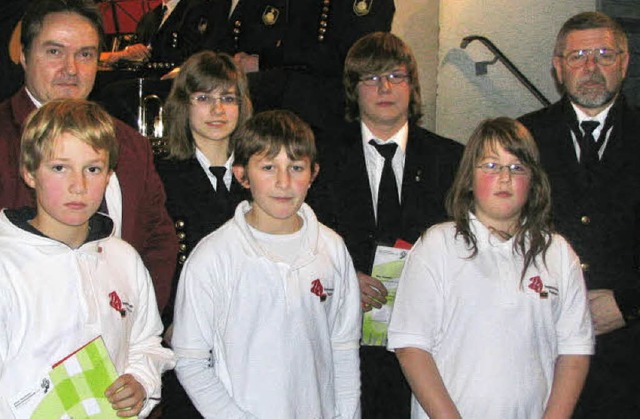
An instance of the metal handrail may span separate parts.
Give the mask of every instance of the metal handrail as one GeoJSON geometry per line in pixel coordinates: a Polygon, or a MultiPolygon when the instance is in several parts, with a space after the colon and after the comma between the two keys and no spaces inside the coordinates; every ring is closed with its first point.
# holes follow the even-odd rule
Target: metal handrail
{"type": "Polygon", "coordinates": [[[545,106],[552,104],[533,84],[490,40],[482,36],[474,35],[463,38],[460,45],[460,48],[465,49],[471,42],[476,40],[479,41],[487,47],[495,56],[495,60],[490,62],[476,63],[476,70],[477,74],[482,74],[486,73],[486,65],[495,63],[498,60],[502,62],[507,69],[545,106]],[[484,71],[480,70],[481,67],[484,71]]]}

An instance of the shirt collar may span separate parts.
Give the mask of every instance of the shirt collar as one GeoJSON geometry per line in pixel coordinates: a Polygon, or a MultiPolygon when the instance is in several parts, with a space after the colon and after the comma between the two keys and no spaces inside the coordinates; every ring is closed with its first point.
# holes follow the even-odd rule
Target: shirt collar
{"type": "Polygon", "coordinates": [[[232,15],[235,9],[239,2],[239,0],[231,0],[231,4],[229,14],[229,18],[232,15]]]}
{"type": "Polygon", "coordinates": [[[37,108],[43,107],[42,106],[43,104],[35,98],[32,93],[31,93],[27,87],[25,87],[25,90],[28,96],[36,107],[37,108]]]}
{"type": "Polygon", "coordinates": [[[408,139],[408,121],[393,135],[387,140],[383,141],[374,135],[364,122],[361,122],[361,131],[363,144],[368,145],[369,141],[373,139],[378,143],[382,144],[385,143],[393,142],[397,143],[399,148],[401,149],[403,153],[406,151],[406,147],[408,139]]]}
{"type": "Polygon", "coordinates": [[[171,14],[179,2],[181,0],[169,0],[167,1],[162,3],[162,5],[167,7],[167,11],[165,14],[165,20],[171,14]]]}
{"type": "MultiPolygon", "coordinates": [[[[202,168],[208,176],[213,177],[209,169],[211,164],[209,160],[201,150],[197,147],[195,147],[195,156],[202,168]]],[[[232,171],[231,170],[234,159],[233,152],[227,160],[224,165],[228,172],[232,171]]]]}
{"type": "Polygon", "coordinates": [[[576,114],[578,120],[578,124],[584,121],[596,121],[600,123],[599,127],[603,127],[609,112],[611,109],[615,101],[612,101],[604,110],[594,117],[588,115],[578,107],[571,101],[571,106],[572,106],[576,114]]]}

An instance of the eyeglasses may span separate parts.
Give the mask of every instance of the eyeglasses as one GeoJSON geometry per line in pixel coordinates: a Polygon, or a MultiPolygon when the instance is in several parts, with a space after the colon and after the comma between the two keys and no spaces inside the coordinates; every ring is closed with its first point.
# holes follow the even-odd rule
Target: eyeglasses
{"type": "Polygon", "coordinates": [[[561,57],[564,58],[568,65],[573,68],[580,68],[586,64],[589,55],[593,55],[594,62],[602,66],[609,66],[615,63],[618,55],[623,54],[625,51],[618,51],[606,48],[598,48],[594,49],[583,49],[572,51],[561,57]]]}
{"type": "Polygon", "coordinates": [[[237,106],[241,103],[241,99],[237,96],[232,94],[216,96],[211,95],[207,94],[195,94],[190,97],[191,103],[197,106],[208,107],[213,106],[217,102],[224,106],[237,106]]]}
{"type": "Polygon", "coordinates": [[[475,166],[480,169],[483,173],[491,175],[498,175],[501,173],[503,168],[507,168],[508,172],[512,175],[520,176],[529,175],[529,170],[527,166],[523,164],[519,163],[515,163],[504,165],[494,162],[486,162],[475,166]]]}
{"type": "Polygon", "coordinates": [[[378,86],[382,81],[384,79],[391,84],[397,85],[403,83],[409,79],[409,75],[403,72],[392,72],[388,74],[372,75],[368,75],[360,77],[360,82],[367,86],[378,86]]]}

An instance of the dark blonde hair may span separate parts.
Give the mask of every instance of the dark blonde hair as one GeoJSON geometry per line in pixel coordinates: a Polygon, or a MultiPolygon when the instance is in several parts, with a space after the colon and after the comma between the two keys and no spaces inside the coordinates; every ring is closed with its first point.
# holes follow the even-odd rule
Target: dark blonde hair
{"type": "Polygon", "coordinates": [[[418,72],[416,60],[411,50],[399,37],[387,32],[375,32],[364,36],[354,43],[348,52],[344,66],[343,83],[345,88],[346,102],[345,118],[349,121],[359,120],[360,108],[359,110],[357,86],[362,76],[373,74],[378,74],[390,71],[399,66],[404,65],[410,78],[406,81],[410,84],[410,96],[408,117],[411,122],[417,122],[422,116],[422,105],[418,72]]]}
{"type": "Polygon", "coordinates": [[[22,135],[20,161],[21,166],[31,173],[35,172],[39,167],[43,159],[51,155],[56,140],[64,134],[69,134],[96,150],[105,150],[108,154],[108,169],[114,170],[117,162],[119,147],[116,136],[112,118],[99,104],[82,99],[56,99],[48,102],[34,112],[27,118],[22,135]]]}
{"type": "Polygon", "coordinates": [[[182,65],[178,76],[174,81],[164,108],[167,130],[167,140],[168,158],[184,160],[193,156],[195,152],[195,143],[192,136],[189,122],[190,96],[196,92],[210,92],[217,89],[236,88],[236,95],[240,98],[238,122],[237,127],[241,126],[252,114],[252,104],[250,98],[248,85],[245,75],[236,65],[232,57],[223,53],[215,53],[211,51],[203,51],[193,55],[182,65]]]}
{"type": "Polygon", "coordinates": [[[567,20],[562,27],[557,36],[554,51],[554,55],[559,56],[563,56],[567,37],[573,31],[593,29],[607,29],[612,31],[618,48],[622,51],[628,52],[628,38],[622,26],[616,21],[604,13],[598,12],[584,12],[576,15],[567,20]]]}
{"type": "Polygon", "coordinates": [[[513,251],[524,256],[524,264],[521,278],[523,278],[527,268],[535,261],[535,257],[542,254],[543,261],[550,243],[552,230],[550,218],[551,204],[550,185],[546,174],[540,165],[538,149],[533,138],[527,129],[519,122],[510,118],[500,117],[482,121],[472,134],[465,148],[454,182],[446,200],[447,213],[454,219],[456,227],[456,235],[461,235],[471,250],[471,259],[478,254],[477,239],[471,230],[469,212],[475,212],[475,203],[473,191],[473,182],[475,170],[486,152],[500,146],[506,151],[519,159],[530,171],[530,187],[527,200],[520,213],[519,221],[514,234],[513,251]]]}
{"type": "Polygon", "coordinates": [[[272,110],[258,113],[232,134],[232,142],[234,146],[234,165],[246,167],[252,156],[265,153],[269,158],[273,158],[284,148],[289,158],[293,160],[298,160],[309,157],[313,173],[317,158],[314,135],[308,124],[292,112],[284,110],[272,110]]]}

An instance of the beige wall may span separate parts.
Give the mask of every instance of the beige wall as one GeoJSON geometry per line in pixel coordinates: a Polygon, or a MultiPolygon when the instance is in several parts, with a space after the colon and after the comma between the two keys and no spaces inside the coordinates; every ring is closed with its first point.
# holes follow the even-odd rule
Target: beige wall
{"type": "Polygon", "coordinates": [[[408,43],[416,56],[419,68],[424,110],[423,124],[430,129],[434,129],[436,122],[436,106],[438,59],[438,44],[439,32],[438,19],[439,0],[395,0],[396,8],[392,31],[408,43]]]}
{"type": "Polygon", "coordinates": [[[424,125],[442,135],[464,142],[478,122],[485,118],[503,115],[515,117],[542,107],[541,103],[499,63],[489,66],[487,75],[475,75],[475,62],[493,60],[493,55],[477,40],[464,49],[459,48],[462,38],[469,35],[481,35],[490,39],[537,87],[552,102],[559,98],[552,76],[550,60],[556,33],[567,18],[581,11],[595,10],[597,0],[396,0],[397,11],[393,31],[407,41],[416,54],[421,70],[421,80],[425,105],[424,125]]]}

